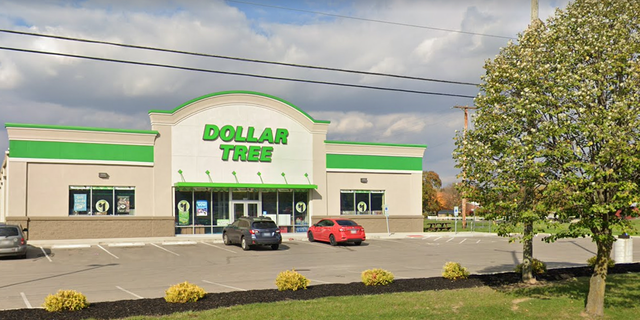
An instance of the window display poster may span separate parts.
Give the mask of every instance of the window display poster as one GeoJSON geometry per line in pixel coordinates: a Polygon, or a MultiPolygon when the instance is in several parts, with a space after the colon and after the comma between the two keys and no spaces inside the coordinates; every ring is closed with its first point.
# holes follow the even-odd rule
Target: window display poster
{"type": "Polygon", "coordinates": [[[196,208],[197,216],[207,216],[208,214],[208,202],[205,200],[197,200],[196,203],[196,208]]]}
{"type": "Polygon", "coordinates": [[[189,225],[190,223],[190,216],[189,212],[190,208],[190,204],[189,202],[185,200],[181,200],[178,204],[177,206],[178,210],[178,219],[179,225],[189,225]]]}
{"type": "Polygon", "coordinates": [[[87,195],[85,194],[74,194],[74,211],[77,212],[87,211],[87,195]]]}
{"type": "Polygon", "coordinates": [[[128,196],[118,196],[117,209],[117,213],[121,213],[128,214],[130,210],[130,197],[128,196]]]}

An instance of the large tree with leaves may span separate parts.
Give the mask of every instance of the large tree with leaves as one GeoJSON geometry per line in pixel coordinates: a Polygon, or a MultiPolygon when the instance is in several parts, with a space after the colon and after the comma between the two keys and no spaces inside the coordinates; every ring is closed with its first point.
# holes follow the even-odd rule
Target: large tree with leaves
{"type": "Polygon", "coordinates": [[[438,197],[438,193],[442,185],[441,179],[437,173],[433,171],[423,171],[422,180],[422,188],[423,192],[422,193],[423,213],[436,213],[442,209],[442,205],[438,197]]]}
{"type": "Polygon", "coordinates": [[[486,63],[481,92],[475,101],[477,110],[473,129],[467,132],[466,137],[458,136],[455,157],[465,174],[464,186],[467,196],[480,202],[485,208],[524,220],[538,218],[549,213],[577,217],[579,221],[570,225],[568,230],[547,239],[551,241],[564,237],[591,236],[597,247],[597,256],[587,299],[586,312],[592,315],[602,315],[608,262],[615,239],[612,232],[614,226],[626,223],[615,215],[618,210],[626,210],[639,199],[640,159],[640,0],[577,0],[544,23],[536,21],[518,39],[518,43],[509,43],[496,58],[486,63]]]}

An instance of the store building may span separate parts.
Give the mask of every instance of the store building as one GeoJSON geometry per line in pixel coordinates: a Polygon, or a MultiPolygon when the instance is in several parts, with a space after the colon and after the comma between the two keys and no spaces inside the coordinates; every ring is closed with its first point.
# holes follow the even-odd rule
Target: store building
{"type": "Polygon", "coordinates": [[[153,110],[149,112],[152,130],[131,130],[5,123],[10,144],[0,168],[0,222],[19,224],[29,229],[29,239],[57,239],[147,237],[221,233],[223,227],[242,215],[271,217],[284,232],[306,232],[309,225],[325,217],[346,216],[363,225],[368,232],[421,232],[424,224],[421,210],[423,145],[412,145],[326,141],[329,121],[315,120],[299,108],[277,97],[254,92],[232,91],[206,95],[187,102],[171,110],[153,110]]]}

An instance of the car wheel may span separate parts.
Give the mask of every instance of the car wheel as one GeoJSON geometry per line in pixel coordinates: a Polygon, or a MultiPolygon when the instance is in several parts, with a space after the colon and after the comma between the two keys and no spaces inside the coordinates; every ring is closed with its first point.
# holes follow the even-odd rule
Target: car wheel
{"type": "Polygon", "coordinates": [[[226,245],[230,245],[231,243],[227,234],[225,232],[223,235],[223,243],[226,245]]]}
{"type": "Polygon", "coordinates": [[[332,233],[329,237],[329,241],[332,246],[336,246],[337,244],[337,242],[333,234],[332,233]]]}
{"type": "Polygon", "coordinates": [[[279,246],[279,244],[274,244],[270,246],[272,247],[271,248],[274,250],[278,250],[279,246]]]}
{"type": "Polygon", "coordinates": [[[242,237],[241,242],[241,246],[244,251],[245,249],[245,251],[250,249],[250,246],[247,241],[245,237],[242,237]]]}
{"type": "Polygon", "coordinates": [[[312,232],[310,230],[308,233],[308,239],[310,242],[314,242],[315,240],[312,232]]]}
{"type": "Polygon", "coordinates": [[[357,246],[361,245],[362,243],[362,241],[356,241],[353,243],[357,246]]]}
{"type": "Polygon", "coordinates": [[[27,258],[27,254],[25,253],[24,255],[20,255],[19,258],[20,259],[26,259],[27,258]]]}

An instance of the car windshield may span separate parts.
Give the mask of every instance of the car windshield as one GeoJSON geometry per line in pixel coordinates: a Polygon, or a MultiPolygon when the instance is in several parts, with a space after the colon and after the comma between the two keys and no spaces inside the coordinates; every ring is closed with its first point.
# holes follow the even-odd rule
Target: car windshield
{"type": "Polygon", "coordinates": [[[348,220],[336,220],[337,223],[341,226],[357,226],[357,222],[356,224],[354,221],[348,220]]]}
{"type": "Polygon", "coordinates": [[[0,236],[4,237],[13,236],[17,236],[19,235],[18,230],[17,228],[5,227],[1,228],[0,229],[0,236]]]}
{"type": "Polygon", "coordinates": [[[277,228],[275,222],[271,221],[261,221],[257,222],[254,222],[253,225],[254,228],[259,229],[277,228]]]}

